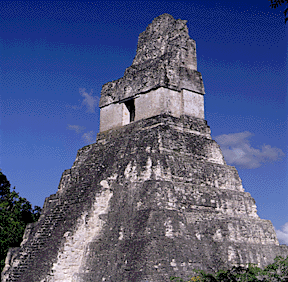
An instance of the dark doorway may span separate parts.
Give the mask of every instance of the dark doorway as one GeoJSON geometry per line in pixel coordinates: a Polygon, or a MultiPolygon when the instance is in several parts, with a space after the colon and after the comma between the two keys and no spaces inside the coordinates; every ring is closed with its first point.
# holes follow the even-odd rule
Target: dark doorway
{"type": "Polygon", "coordinates": [[[133,122],[135,118],[135,108],[134,99],[130,99],[132,100],[127,100],[129,101],[125,102],[125,104],[129,112],[130,116],[130,122],[133,122]]]}

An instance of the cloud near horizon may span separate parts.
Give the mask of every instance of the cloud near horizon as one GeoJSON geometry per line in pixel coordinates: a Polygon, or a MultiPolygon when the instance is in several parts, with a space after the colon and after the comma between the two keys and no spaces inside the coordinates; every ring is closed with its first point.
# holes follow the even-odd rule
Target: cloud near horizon
{"type": "Polygon", "coordinates": [[[285,155],[282,150],[278,148],[274,147],[273,148],[269,145],[263,144],[261,149],[257,149],[252,147],[248,139],[254,135],[246,130],[245,132],[226,134],[220,135],[215,137],[215,139],[220,146],[225,159],[228,164],[233,165],[237,165],[241,167],[241,168],[252,169],[260,167],[263,163],[268,162],[272,162],[278,160],[285,155]]]}
{"type": "Polygon", "coordinates": [[[281,230],[279,230],[275,229],[278,240],[280,244],[284,244],[288,245],[288,222],[286,222],[282,227],[281,225],[281,230]]]}

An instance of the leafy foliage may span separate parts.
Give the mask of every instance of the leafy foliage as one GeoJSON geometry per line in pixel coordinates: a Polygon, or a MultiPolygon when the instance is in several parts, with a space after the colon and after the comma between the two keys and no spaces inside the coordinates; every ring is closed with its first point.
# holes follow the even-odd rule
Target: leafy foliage
{"type": "MultiPolygon", "coordinates": [[[[288,1],[288,0],[270,0],[271,4],[270,7],[275,9],[276,8],[277,8],[279,4],[280,6],[286,2],[287,5],[288,1]]],[[[285,19],[285,25],[288,20],[288,17],[286,17],[287,11],[288,13],[288,9],[287,7],[284,11],[285,19]]]]}
{"type": "MultiPolygon", "coordinates": [[[[274,259],[274,263],[267,266],[262,270],[262,269],[250,263],[247,268],[239,266],[235,266],[228,270],[221,270],[214,274],[208,274],[201,270],[194,270],[198,275],[190,278],[187,282],[197,281],[200,282],[257,282],[261,282],[288,281],[288,257],[285,259],[279,256],[274,259]]],[[[182,278],[176,277],[170,277],[170,280],[180,282],[185,282],[182,278]]]]}
{"type": "Polygon", "coordinates": [[[29,223],[36,222],[39,218],[41,213],[41,209],[39,206],[35,206],[33,210],[29,201],[25,198],[19,197],[19,193],[15,193],[15,186],[11,192],[10,188],[11,186],[6,176],[0,171],[0,272],[2,272],[5,264],[5,260],[9,247],[19,247],[25,230],[26,225],[29,223]]]}

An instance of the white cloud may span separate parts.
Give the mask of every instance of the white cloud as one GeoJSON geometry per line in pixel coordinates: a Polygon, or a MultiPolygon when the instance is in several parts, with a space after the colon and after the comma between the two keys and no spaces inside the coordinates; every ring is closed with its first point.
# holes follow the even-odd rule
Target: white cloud
{"type": "Polygon", "coordinates": [[[94,138],[95,132],[93,131],[89,131],[91,132],[84,133],[82,137],[85,141],[86,142],[90,144],[95,142],[96,138],[94,138]]]}
{"type": "Polygon", "coordinates": [[[79,88],[79,92],[82,97],[84,97],[84,100],[82,101],[82,105],[85,105],[87,108],[88,112],[93,113],[95,113],[95,109],[97,105],[98,107],[99,98],[97,96],[95,97],[92,96],[93,92],[93,90],[90,91],[90,94],[84,91],[87,89],[83,88],[79,88]]]}
{"type": "Polygon", "coordinates": [[[81,133],[84,129],[85,131],[85,127],[82,127],[78,125],[71,125],[69,123],[67,129],[72,130],[73,130],[77,133],[81,133]]]}
{"type": "Polygon", "coordinates": [[[288,222],[286,222],[282,227],[281,225],[281,230],[277,230],[276,228],[276,233],[278,240],[280,244],[287,244],[288,246],[288,222]]]}
{"type": "Polygon", "coordinates": [[[224,157],[228,164],[234,165],[238,165],[242,168],[254,169],[260,167],[263,163],[275,161],[281,158],[284,154],[282,150],[278,148],[263,144],[261,149],[257,149],[252,147],[248,139],[250,137],[254,135],[247,131],[244,132],[237,133],[231,134],[226,134],[220,135],[215,137],[215,139],[220,146],[223,153],[224,157]]]}
{"type": "Polygon", "coordinates": [[[65,106],[74,110],[79,110],[84,107],[83,106],[87,107],[87,112],[91,113],[95,113],[95,109],[98,105],[99,101],[99,97],[95,96],[95,97],[92,96],[93,92],[93,90],[90,91],[90,94],[86,92],[86,89],[84,88],[79,88],[79,92],[82,97],[84,97],[84,99],[81,104],[80,106],[76,105],[67,105],[65,106]]]}
{"type": "Polygon", "coordinates": [[[66,104],[68,105],[64,105],[68,108],[70,108],[74,110],[78,110],[81,109],[81,106],[72,105],[66,104]]]}

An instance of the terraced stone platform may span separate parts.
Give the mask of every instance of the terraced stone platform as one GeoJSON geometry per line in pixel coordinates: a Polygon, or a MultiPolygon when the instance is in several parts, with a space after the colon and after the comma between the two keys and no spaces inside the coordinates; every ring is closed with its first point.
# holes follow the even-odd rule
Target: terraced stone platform
{"type": "Polygon", "coordinates": [[[40,219],[26,228],[21,247],[10,249],[6,259],[6,265],[2,273],[2,282],[86,282],[90,281],[123,282],[159,282],[170,281],[168,277],[177,276],[187,280],[195,268],[213,272],[233,266],[254,263],[262,267],[272,263],[277,255],[288,257],[288,245],[279,245],[272,222],[259,218],[254,199],[244,190],[236,168],[226,164],[219,146],[211,137],[211,131],[204,118],[204,88],[201,73],[197,71],[196,44],[189,36],[186,21],[176,20],[170,15],[165,14],[156,18],[139,37],[136,55],[131,66],[127,68],[122,78],[103,85],[100,102],[100,132],[95,143],[84,147],[78,151],[76,159],[71,169],[64,171],[57,192],[46,199],[40,219]]]}
{"type": "Polygon", "coordinates": [[[288,246],[279,246],[271,221],[258,218],[254,199],[243,188],[236,169],[226,164],[218,145],[210,138],[210,130],[204,120],[188,117],[175,118],[168,115],[161,115],[135,122],[121,128],[98,134],[96,143],[80,149],[72,168],[64,172],[57,193],[46,199],[42,216],[37,223],[31,225],[27,228],[21,248],[11,251],[10,268],[4,272],[5,281],[167,281],[171,275],[186,277],[196,268],[212,271],[238,264],[256,263],[261,266],[271,263],[276,255],[288,255],[288,246]]]}

